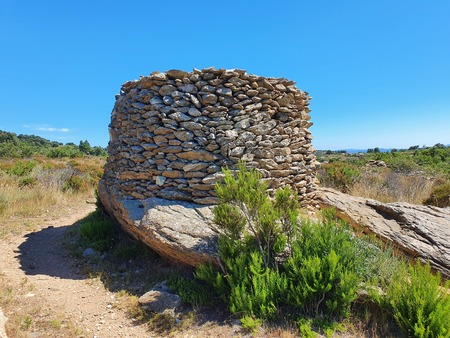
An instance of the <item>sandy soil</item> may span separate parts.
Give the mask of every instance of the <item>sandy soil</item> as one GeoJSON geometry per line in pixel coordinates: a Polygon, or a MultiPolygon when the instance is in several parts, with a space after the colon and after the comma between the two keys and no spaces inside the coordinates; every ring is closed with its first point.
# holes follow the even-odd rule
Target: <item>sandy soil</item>
{"type": "MultiPolygon", "coordinates": [[[[0,241],[0,272],[17,293],[40,304],[41,308],[40,313],[52,313],[71,323],[82,332],[79,336],[92,337],[147,337],[152,336],[143,325],[135,325],[131,319],[123,312],[114,307],[116,301],[113,294],[106,289],[98,279],[90,279],[83,275],[75,258],[69,256],[62,244],[66,231],[78,221],[84,218],[95,209],[95,205],[84,205],[69,209],[67,216],[45,222],[38,230],[23,235],[15,236],[0,241]]],[[[47,332],[32,332],[31,337],[49,336],[47,332]]]]}

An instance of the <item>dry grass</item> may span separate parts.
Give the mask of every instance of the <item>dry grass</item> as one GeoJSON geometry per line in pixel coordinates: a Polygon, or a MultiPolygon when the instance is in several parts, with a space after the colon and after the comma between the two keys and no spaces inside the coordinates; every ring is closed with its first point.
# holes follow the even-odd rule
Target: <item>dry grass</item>
{"type": "Polygon", "coordinates": [[[414,204],[422,204],[424,200],[430,196],[435,180],[419,175],[407,175],[394,172],[388,169],[381,169],[377,170],[371,169],[363,172],[357,181],[350,189],[350,194],[367,198],[375,199],[384,202],[406,202],[414,204]]]}
{"type": "Polygon", "coordinates": [[[9,226],[3,226],[0,230],[0,239],[10,232],[19,233],[25,230],[31,230],[33,221],[27,218],[40,218],[55,210],[68,206],[81,200],[94,200],[94,190],[103,171],[104,159],[91,157],[73,159],[69,161],[62,159],[35,158],[26,160],[10,159],[0,159],[0,222],[9,226]]]}

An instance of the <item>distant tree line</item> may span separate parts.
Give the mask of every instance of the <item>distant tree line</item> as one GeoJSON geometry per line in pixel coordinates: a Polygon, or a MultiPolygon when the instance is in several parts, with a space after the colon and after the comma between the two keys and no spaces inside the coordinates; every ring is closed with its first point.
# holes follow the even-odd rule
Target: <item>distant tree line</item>
{"type": "Polygon", "coordinates": [[[50,141],[37,135],[25,135],[21,134],[17,135],[13,133],[0,130],[0,157],[9,157],[22,158],[37,155],[45,156],[53,158],[72,157],[70,158],[89,155],[94,156],[101,156],[106,157],[107,153],[105,148],[98,146],[92,147],[87,140],[81,140],[78,146],[72,142],[64,144],[60,142],[50,141]]]}

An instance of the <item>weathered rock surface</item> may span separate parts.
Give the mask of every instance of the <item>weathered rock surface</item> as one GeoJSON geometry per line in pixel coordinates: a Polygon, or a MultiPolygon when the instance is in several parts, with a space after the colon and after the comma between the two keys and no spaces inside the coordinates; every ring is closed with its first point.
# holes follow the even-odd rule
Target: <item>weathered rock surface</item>
{"type": "Polygon", "coordinates": [[[182,301],[181,297],[171,292],[164,281],[154,286],[151,290],[147,292],[138,299],[139,304],[146,310],[161,313],[173,312],[180,306],[182,301]]]}
{"type": "Polygon", "coordinates": [[[185,201],[169,200],[153,197],[140,200],[122,198],[114,188],[109,188],[101,181],[98,188],[98,193],[108,213],[116,218],[125,230],[163,256],[180,263],[195,266],[203,262],[214,260],[217,255],[216,250],[216,244],[218,233],[213,222],[212,207],[185,201]]]}
{"type": "Polygon", "coordinates": [[[323,207],[331,206],[336,208],[338,215],[354,227],[360,229],[364,232],[374,234],[385,242],[390,243],[411,257],[417,257],[424,261],[429,261],[430,265],[450,279],[450,209],[419,205],[414,205],[402,202],[388,203],[382,203],[375,200],[351,196],[328,188],[319,188],[321,196],[320,203],[323,207]]]}

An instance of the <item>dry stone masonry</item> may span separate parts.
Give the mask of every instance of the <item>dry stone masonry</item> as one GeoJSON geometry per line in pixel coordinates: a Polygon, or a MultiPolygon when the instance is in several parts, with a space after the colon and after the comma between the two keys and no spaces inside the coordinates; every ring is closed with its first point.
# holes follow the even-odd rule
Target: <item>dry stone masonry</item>
{"type": "Polygon", "coordinates": [[[248,74],[243,70],[236,69],[230,70],[207,68],[190,72],[171,70],[165,73],[155,72],[138,80],[125,83],[116,97],[116,103],[112,113],[110,128],[109,156],[102,183],[121,198],[142,200],[150,197],[193,202],[201,204],[213,204],[217,202],[214,191],[214,184],[221,179],[221,166],[233,167],[241,160],[260,171],[271,189],[288,185],[297,190],[302,204],[309,204],[316,199],[315,176],[317,164],[311,143],[312,137],[308,129],[311,125],[308,106],[309,95],[295,87],[294,82],[281,78],[269,78],[248,74]]]}

